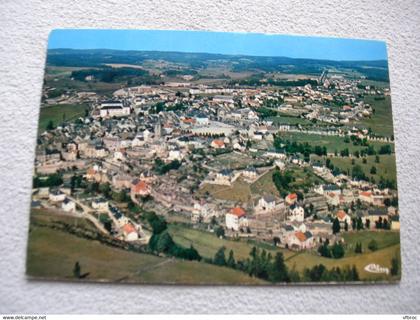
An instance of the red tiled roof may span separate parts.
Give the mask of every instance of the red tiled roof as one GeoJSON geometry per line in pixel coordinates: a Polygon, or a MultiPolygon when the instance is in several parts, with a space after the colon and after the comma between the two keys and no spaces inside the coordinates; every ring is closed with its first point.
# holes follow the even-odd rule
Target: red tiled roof
{"type": "Polygon", "coordinates": [[[346,214],[344,210],[339,210],[336,215],[337,215],[338,218],[342,220],[345,218],[346,214]]]}
{"type": "Polygon", "coordinates": [[[363,196],[370,197],[372,194],[372,192],[368,191],[364,191],[366,192],[362,192],[359,194],[363,196]]]}
{"type": "Polygon", "coordinates": [[[130,223],[128,223],[124,225],[123,228],[123,232],[127,234],[129,234],[135,232],[136,232],[136,230],[132,224],[130,223]]]}
{"type": "Polygon", "coordinates": [[[146,182],[141,180],[132,186],[132,191],[138,193],[143,192],[147,192],[149,188],[146,182]]]}
{"type": "Polygon", "coordinates": [[[246,215],[245,211],[240,207],[235,207],[231,209],[231,214],[233,214],[237,216],[237,217],[241,217],[246,215]]]}
{"type": "Polygon", "coordinates": [[[307,239],[306,238],[305,234],[300,231],[297,231],[295,234],[296,238],[300,241],[303,242],[307,239]]]}
{"type": "Polygon", "coordinates": [[[211,143],[215,144],[220,147],[224,146],[224,142],[221,140],[213,140],[213,142],[211,143]]]}
{"type": "Polygon", "coordinates": [[[297,199],[297,194],[296,193],[292,193],[288,195],[287,198],[291,200],[297,199]]]}
{"type": "Polygon", "coordinates": [[[186,118],[182,121],[185,123],[195,123],[196,122],[195,119],[191,118],[186,118]]]}

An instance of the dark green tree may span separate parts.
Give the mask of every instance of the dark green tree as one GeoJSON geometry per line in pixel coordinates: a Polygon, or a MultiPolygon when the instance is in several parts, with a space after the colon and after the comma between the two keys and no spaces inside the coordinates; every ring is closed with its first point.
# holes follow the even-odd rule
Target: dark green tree
{"type": "Polygon", "coordinates": [[[372,251],[374,251],[378,250],[378,246],[377,242],[373,239],[369,242],[368,247],[368,249],[372,251]]]}
{"type": "Polygon", "coordinates": [[[214,257],[214,261],[213,259],[214,264],[221,266],[225,266],[226,265],[225,250],[227,249],[223,246],[217,251],[214,257]]]}
{"type": "Polygon", "coordinates": [[[81,276],[81,267],[78,261],[77,261],[74,266],[73,271],[73,275],[74,277],[79,279],[81,276]]]}
{"type": "Polygon", "coordinates": [[[53,130],[54,128],[54,124],[52,120],[49,120],[46,127],[47,130],[53,130]]]}
{"type": "Polygon", "coordinates": [[[236,262],[234,258],[234,253],[232,249],[231,251],[230,249],[228,258],[227,262],[227,266],[231,268],[235,268],[236,266],[236,262]]]}
{"type": "Polygon", "coordinates": [[[156,249],[158,252],[162,252],[166,253],[170,251],[170,250],[174,244],[172,237],[170,236],[168,232],[165,232],[160,235],[159,234],[159,238],[157,242],[156,249]]]}
{"type": "Polygon", "coordinates": [[[390,269],[391,275],[395,276],[398,275],[400,267],[400,264],[398,255],[396,254],[391,260],[391,271],[390,269]]]}
{"type": "Polygon", "coordinates": [[[345,252],[344,253],[344,248],[342,244],[338,242],[335,242],[331,249],[332,256],[336,259],[339,259],[343,257],[345,252]]]}
{"type": "Polygon", "coordinates": [[[223,227],[221,226],[220,226],[216,228],[215,233],[218,238],[226,236],[225,235],[225,231],[223,227]]]}
{"type": "Polygon", "coordinates": [[[270,281],[275,282],[289,282],[290,280],[287,267],[284,261],[283,253],[279,252],[275,256],[273,264],[271,266],[269,273],[269,277],[270,281]]]}
{"type": "Polygon", "coordinates": [[[332,228],[333,232],[333,234],[336,234],[340,232],[340,223],[337,217],[333,220],[332,228]]]}

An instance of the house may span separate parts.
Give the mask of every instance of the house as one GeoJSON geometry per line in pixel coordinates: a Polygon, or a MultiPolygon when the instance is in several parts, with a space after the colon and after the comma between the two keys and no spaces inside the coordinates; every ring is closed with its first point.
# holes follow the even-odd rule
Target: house
{"type": "Polygon", "coordinates": [[[391,230],[400,230],[400,225],[399,216],[396,215],[391,217],[391,230]]]}
{"type": "Polygon", "coordinates": [[[124,174],[117,174],[112,177],[112,185],[117,189],[131,188],[132,177],[130,175],[124,174]]]}
{"type": "Polygon", "coordinates": [[[137,179],[133,180],[131,187],[131,193],[134,195],[145,196],[149,195],[151,190],[150,189],[149,185],[144,181],[142,180],[137,179]]]}
{"type": "Polygon", "coordinates": [[[341,193],[341,190],[337,185],[333,184],[329,184],[327,185],[321,185],[314,191],[316,192],[323,195],[329,193],[334,193],[338,195],[342,194],[341,193]]]}
{"type": "Polygon", "coordinates": [[[175,160],[181,161],[183,157],[180,151],[181,150],[171,150],[169,151],[168,160],[172,161],[175,160]]]}
{"type": "Polygon", "coordinates": [[[98,199],[94,199],[91,204],[93,209],[100,211],[107,211],[108,209],[108,201],[106,199],[102,198],[96,198],[98,199]]]}
{"type": "Polygon", "coordinates": [[[261,212],[270,212],[274,210],[276,206],[276,204],[275,197],[272,195],[266,195],[259,199],[256,209],[261,212]]]}
{"type": "Polygon", "coordinates": [[[304,220],[304,208],[295,204],[294,203],[291,207],[290,205],[288,219],[291,221],[303,222],[304,220]]]}
{"type": "Polygon", "coordinates": [[[101,103],[100,110],[100,117],[105,118],[111,118],[115,116],[116,117],[128,116],[131,112],[131,111],[130,107],[124,104],[120,101],[106,101],[101,103]]]}
{"type": "Polygon", "coordinates": [[[324,195],[326,199],[328,204],[334,206],[339,206],[340,202],[340,195],[334,192],[327,192],[329,193],[325,193],[324,195]]]}
{"type": "Polygon", "coordinates": [[[131,223],[128,223],[124,225],[122,229],[125,241],[134,241],[138,240],[138,234],[135,228],[131,223]]]}
{"type": "Polygon", "coordinates": [[[195,118],[197,125],[207,125],[209,124],[209,120],[208,116],[207,116],[203,114],[200,114],[195,117],[195,118]]]}
{"type": "Polygon", "coordinates": [[[311,232],[309,231],[304,232],[300,231],[296,231],[296,232],[291,233],[287,239],[287,245],[289,249],[294,250],[299,250],[310,249],[314,247],[314,238],[311,232]]]}
{"type": "Polygon", "coordinates": [[[373,195],[371,191],[364,191],[359,193],[359,199],[363,202],[364,202],[372,204],[373,202],[373,195]]]}
{"type": "Polygon", "coordinates": [[[368,210],[368,215],[362,218],[364,224],[367,218],[368,219],[370,220],[370,227],[373,228],[376,224],[377,222],[386,220],[388,221],[389,219],[388,212],[386,208],[376,208],[368,210]]]}
{"type": "Polygon", "coordinates": [[[288,206],[295,204],[297,201],[297,194],[295,193],[290,193],[292,194],[288,194],[285,198],[285,201],[286,205],[290,205],[288,206]]]}
{"type": "Polygon", "coordinates": [[[63,202],[62,201],[62,206],[61,206],[64,211],[69,212],[76,212],[76,203],[68,198],[65,198],[63,202]]]}
{"type": "Polygon", "coordinates": [[[240,229],[241,225],[245,222],[246,218],[246,214],[244,210],[240,207],[235,207],[230,210],[230,212],[226,214],[225,218],[226,226],[227,229],[231,229],[237,231],[240,229]]]}
{"type": "Polygon", "coordinates": [[[225,143],[221,140],[216,139],[211,142],[211,147],[215,148],[216,149],[224,149],[225,147],[225,143]]]}
{"type": "Polygon", "coordinates": [[[246,178],[251,179],[255,179],[257,176],[257,172],[255,168],[253,167],[247,167],[246,169],[242,171],[242,175],[246,178]]]}
{"type": "Polygon", "coordinates": [[[201,202],[195,202],[193,208],[191,218],[192,222],[195,223],[199,222],[201,219],[201,221],[206,223],[210,223],[213,217],[217,217],[218,216],[218,212],[216,209],[216,205],[211,203],[207,203],[203,200],[199,201],[201,202]]]}
{"type": "Polygon", "coordinates": [[[232,170],[228,169],[224,169],[222,170],[216,174],[216,177],[214,182],[217,184],[226,185],[231,185],[232,180],[233,176],[232,170]]]}
{"type": "Polygon", "coordinates": [[[56,191],[51,191],[49,194],[49,200],[53,202],[60,202],[65,200],[66,196],[66,194],[58,190],[54,190],[56,191]]]}
{"type": "Polygon", "coordinates": [[[351,217],[343,210],[339,210],[336,214],[337,219],[339,220],[340,224],[340,225],[343,229],[347,221],[347,224],[349,226],[351,226],[352,220],[351,222],[351,217]]]}
{"type": "Polygon", "coordinates": [[[285,169],[286,165],[283,161],[279,160],[275,160],[274,163],[275,166],[278,167],[279,170],[282,171],[285,169]]]}

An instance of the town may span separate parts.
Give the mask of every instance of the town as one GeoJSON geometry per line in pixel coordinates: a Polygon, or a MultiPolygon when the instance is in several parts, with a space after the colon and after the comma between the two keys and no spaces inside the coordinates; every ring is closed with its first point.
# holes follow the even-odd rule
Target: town
{"type": "MultiPolygon", "coordinates": [[[[323,67],[318,74],[299,77],[281,72],[269,72],[235,77],[234,73],[221,80],[217,77],[200,78],[200,72],[157,60],[153,66],[154,72],[148,71],[146,63],[137,68],[126,64],[108,66],[103,70],[135,77],[151,77],[147,84],[129,80],[108,92],[95,89],[98,83],[107,82],[97,69],[73,70],[66,74],[66,81],[84,84],[76,89],[59,90],[54,85],[61,80],[54,72],[44,87],[36,151],[31,214],[71,217],[88,221],[89,229],[119,248],[187,260],[195,260],[239,270],[259,279],[270,280],[272,276],[249,269],[249,261],[233,248],[239,243],[258,249],[253,258],[266,248],[273,256],[280,251],[289,270],[289,278],[279,277],[276,281],[323,281],[312,277],[309,268],[317,267],[316,260],[329,261],[328,268],[341,260],[358,258],[342,267],[338,278],[326,279],[336,281],[387,280],[399,277],[399,257],[395,256],[395,245],[399,245],[399,216],[395,166],[395,153],[390,106],[389,84],[382,85],[344,69],[323,67]],[[59,110],[58,116],[42,118],[44,111],[61,106],[79,105],[84,107],[76,114],[59,110]],[[210,239],[223,244],[209,254],[203,239],[210,239]],[[394,249],[387,259],[373,257],[392,245],[394,249]],[[380,122],[381,117],[390,117],[390,128],[380,122]],[[305,266],[304,254],[309,255],[314,262],[305,266]],[[343,276],[345,268],[349,268],[351,276],[343,276]],[[155,65],[164,65],[158,73],[155,65]]],[[[72,232],[79,235],[76,226],[72,232]]]]}

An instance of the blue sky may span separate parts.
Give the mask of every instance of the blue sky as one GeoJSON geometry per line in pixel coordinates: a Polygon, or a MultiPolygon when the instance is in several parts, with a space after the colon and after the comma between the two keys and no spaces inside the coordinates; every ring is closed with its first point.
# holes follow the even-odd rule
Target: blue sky
{"type": "Polygon", "coordinates": [[[338,60],[387,60],[386,46],[385,42],[373,40],[364,40],[337,38],[277,35],[250,33],[238,33],[191,31],[126,30],[80,29],[58,29],[51,32],[48,45],[49,49],[61,48],[84,49],[106,49],[152,51],[204,52],[209,53],[234,54],[261,56],[281,56],[295,58],[304,58],[338,60]]]}

